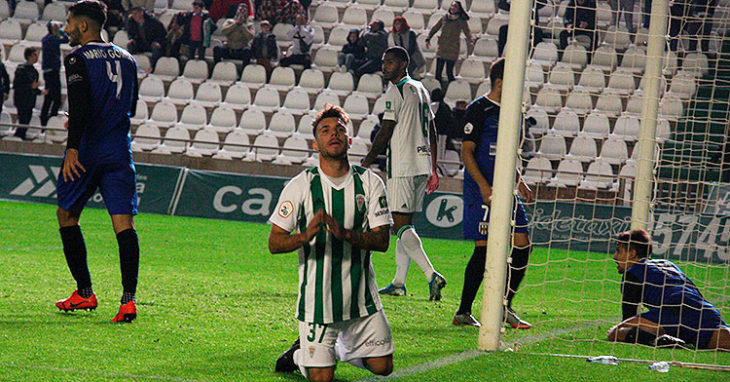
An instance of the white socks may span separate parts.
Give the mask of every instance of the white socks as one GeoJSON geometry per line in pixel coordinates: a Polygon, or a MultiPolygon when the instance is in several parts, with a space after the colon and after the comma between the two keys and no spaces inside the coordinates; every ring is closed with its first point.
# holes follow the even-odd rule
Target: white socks
{"type": "Polygon", "coordinates": [[[435,270],[423,248],[421,240],[415,230],[414,226],[410,225],[402,226],[398,233],[398,239],[396,243],[396,262],[397,266],[396,275],[393,281],[393,285],[404,285],[409,266],[401,266],[407,261],[406,258],[414,261],[424,273],[428,282],[432,279],[435,270]]]}

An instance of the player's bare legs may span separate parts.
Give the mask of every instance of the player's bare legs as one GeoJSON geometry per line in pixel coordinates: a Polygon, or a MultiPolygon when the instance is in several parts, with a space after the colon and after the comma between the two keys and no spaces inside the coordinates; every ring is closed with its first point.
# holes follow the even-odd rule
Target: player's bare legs
{"type": "Polygon", "coordinates": [[[412,224],[414,214],[406,213],[392,212],[394,224],[393,229],[398,238],[396,244],[396,273],[391,284],[380,290],[380,293],[384,294],[401,295],[405,294],[405,283],[411,259],[420,267],[429,283],[430,291],[430,300],[441,300],[441,289],[446,286],[446,281],[434,268],[423,248],[421,240],[412,224]]]}
{"type": "Polygon", "coordinates": [[[718,328],[713,334],[708,343],[707,348],[710,349],[715,349],[725,351],[730,351],[730,328],[718,328]]]}
{"type": "Polygon", "coordinates": [[[628,334],[635,328],[652,334],[655,336],[659,336],[664,334],[664,329],[656,323],[638,316],[629,318],[609,329],[607,336],[609,341],[626,342],[628,334]]]}

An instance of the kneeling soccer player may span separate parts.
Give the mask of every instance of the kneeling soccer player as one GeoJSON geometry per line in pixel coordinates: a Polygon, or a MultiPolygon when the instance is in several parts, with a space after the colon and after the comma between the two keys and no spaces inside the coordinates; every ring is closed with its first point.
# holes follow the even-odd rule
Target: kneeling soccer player
{"type": "Polygon", "coordinates": [[[347,132],[348,115],[339,107],[326,104],[313,123],[314,147],[319,153],[319,165],[304,171],[289,182],[281,193],[276,210],[269,220],[272,225],[268,242],[270,253],[285,253],[298,250],[299,260],[299,294],[296,314],[299,321],[299,339],[277,359],[275,371],[280,372],[294,372],[297,368],[311,381],[332,381],[337,361],[345,361],[378,375],[388,375],[392,372],[394,346],[388,321],[383,311],[371,262],[371,250],[387,252],[392,221],[382,180],[374,172],[359,166],[350,166],[347,154],[349,140],[347,132]]]}
{"type": "Polygon", "coordinates": [[[650,259],[652,248],[650,235],[645,230],[633,230],[618,234],[617,248],[613,258],[617,264],[618,272],[623,275],[622,288],[623,292],[622,305],[624,321],[611,328],[608,332],[608,340],[642,344],[652,346],[692,346],[698,349],[715,349],[730,351],[730,330],[715,307],[705,299],[692,281],[672,262],[660,259],[654,260],[650,259]],[[650,310],[636,315],[638,304],[643,304],[650,310]]]}

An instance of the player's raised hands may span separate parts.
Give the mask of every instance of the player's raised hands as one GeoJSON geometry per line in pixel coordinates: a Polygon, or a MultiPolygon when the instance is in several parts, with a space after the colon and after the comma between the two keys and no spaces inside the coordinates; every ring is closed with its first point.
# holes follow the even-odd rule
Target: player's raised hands
{"type": "Polygon", "coordinates": [[[308,223],[306,231],[304,232],[306,241],[304,242],[310,242],[315,235],[319,232],[324,222],[324,218],[325,214],[324,210],[319,210],[313,217],[311,221],[308,223]]]}
{"type": "Polygon", "coordinates": [[[80,162],[78,158],[78,150],[74,149],[67,149],[64,161],[62,171],[62,175],[65,182],[72,181],[80,178],[82,173],[86,171],[84,167],[80,162]]]}
{"type": "Polygon", "coordinates": [[[438,171],[433,170],[432,175],[428,178],[426,186],[427,186],[427,194],[430,194],[438,189],[439,185],[439,178],[437,172],[438,171]]]}
{"type": "Polygon", "coordinates": [[[335,219],[331,216],[325,213],[324,217],[324,221],[327,229],[335,238],[342,241],[345,235],[345,230],[343,226],[335,219]]]}

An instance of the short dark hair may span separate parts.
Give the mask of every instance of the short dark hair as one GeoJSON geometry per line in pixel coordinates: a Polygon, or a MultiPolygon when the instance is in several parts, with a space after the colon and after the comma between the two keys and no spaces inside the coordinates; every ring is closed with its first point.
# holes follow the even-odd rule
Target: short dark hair
{"type": "Polygon", "coordinates": [[[402,47],[398,46],[393,46],[386,49],[385,54],[390,54],[399,59],[401,62],[405,62],[407,67],[409,65],[410,61],[409,55],[407,51],[407,50],[402,47]]]}
{"type": "Polygon", "coordinates": [[[342,107],[335,105],[325,103],[322,110],[318,112],[312,124],[312,133],[316,138],[316,131],[319,124],[323,119],[330,118],[336,118],[342,121],[346,125],[349,123],[350,119],[348,115],[342,107]]]}
{"type": "Polygon", "coordinates": [[[36,49],[32,47],[26,47],[24,51],[24,58],[27,60],[32,54],[36,52],[36,49]]]}
{"type": "Polygon", "coordinates": [[[496,79],[503,79],[505,60],[504,58],[497,58],[491,65],[489,74],[491,86],[494,86],[496,79]]]}
{"type": "Polygon", "coordinates": [[[103,3],[97,0],[84,0],[74,4],[69,8],[69,12],[76,16],[83,16],[88,18],[97,23],[100,29],[103,27],[106,21],[107,13],[107,6],[103,3]]]}
{"type": "Polygon", "coordinates": [[[652,253],[652,247],[651,238],[648,232],[642,229],[633,230],[622,232],[617,235],[617,248],[625,248],[626,251],[635,250],[638,257],[641,258],[648,258],[652,253]]]}

